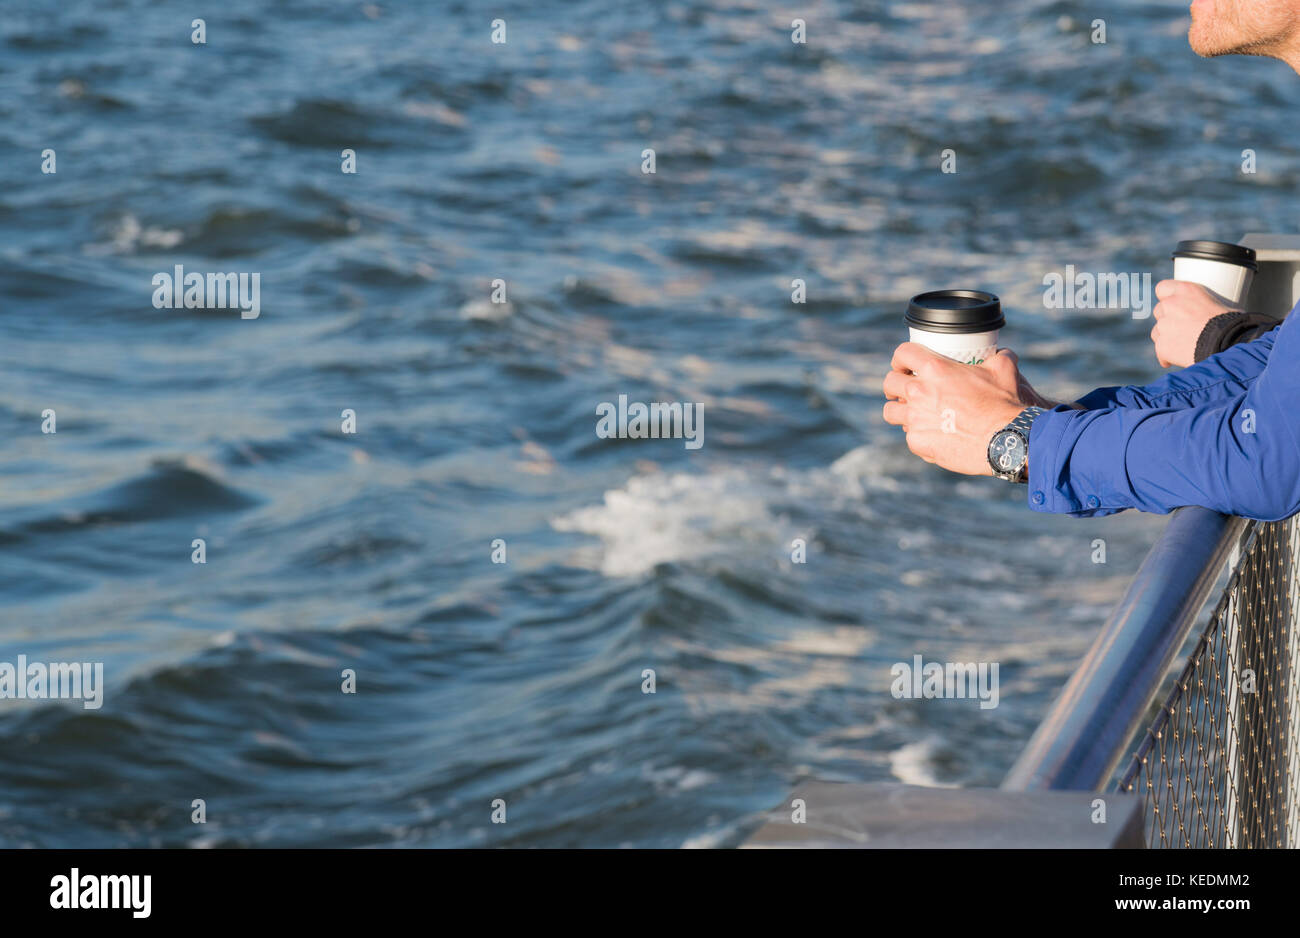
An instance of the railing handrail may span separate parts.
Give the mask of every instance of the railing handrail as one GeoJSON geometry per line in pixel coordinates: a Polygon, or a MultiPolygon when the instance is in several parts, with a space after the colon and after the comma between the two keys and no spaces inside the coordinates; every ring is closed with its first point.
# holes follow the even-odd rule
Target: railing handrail
{"type": "Polygon", "coordinates": [[[1006,790],[1038,789],[1098,790],[1109,781],[1160,689],[1176,655],[1183,646],[1232,551],[1251,521],[1197,507],[1179,508],[1139,568],[1122,599],[1112,611],[1095,642],[1035,732],[1001,786],[1006,790]]]}

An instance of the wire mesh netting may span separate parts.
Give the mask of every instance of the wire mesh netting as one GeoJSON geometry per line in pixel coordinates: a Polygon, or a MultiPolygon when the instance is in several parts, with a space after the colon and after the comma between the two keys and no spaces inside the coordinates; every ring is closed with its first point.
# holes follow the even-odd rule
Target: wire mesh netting
{"type": "Polygon", "coordinates": [[[1300,643],[1296,634],[1300,612],[1300,521],[1296,517],[1285,521],[1251,524],[1240,542],[1227,584],[1184,668],[1144,735],[1119,783],[1119,790],[1144,795],[1148,846],[1193,848],[1300,846],[1300,750],[1295,730],[1300,729],[1300,643]]]}

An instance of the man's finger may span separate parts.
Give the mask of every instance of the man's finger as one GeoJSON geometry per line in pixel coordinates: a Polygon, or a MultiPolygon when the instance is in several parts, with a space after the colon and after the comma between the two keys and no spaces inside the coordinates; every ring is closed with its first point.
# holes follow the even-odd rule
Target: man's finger
{"type": "Polygon", "coordinates": [[[1166,305],[1162,302],[1155,305],[1152,312],[1153,316],[1157,321],[1161,320],[1165,315],[1166,317],[1168,311],[1166,305]]]}
{"type": "Polygon", "coordinates": [[[978,364],[979,366],[999,371],[1009,368],[1013,373],[1018,373],[1018,357],[1009,349],[997,349],[995,353],[978,364]]]}
{"type": "Polygon", "coordinates": [[[891,368],[895,370],[915,372],[925,365],[946,359],[922,345],[912,342],[907,342],[898,346],[891,362],[891,368]]]}
{"type": "Polygon", "coordinates": [[[909,383],[917,379],[900,371],[891,371],[885,377],[882,388],[886,397],[895,400],[905,401],[907,387],[909,383]]]}
{"type": "Polygon", "coordinates": [[[1160,345],[1157,338],[1158,326],[1152,329],[1152,339],[1155,344],[1155,352],[1159,366],[1163,368],[1168,367],[1173,363],[1167,361],[1162,357],[1161,352],[1160,345]]]}
{"type": "Polygon", "coordinates": [[[1182,281],[1167,279],[1157,283],[1155,287],[1155,294],[1159,300],[1166,300],[1181,292],[1182,281]]]}
{"type": "Polygon", "coordinates": [[[926,432],[917,431],[908,433],[906,438],[909,449],[912,453],[927,462],[935,463],[933,432],[926,432]]]}
{"type": "Polygon", "coordinates": [[[885,421],[891,425],[902,426],[906,416],[907,408],[906,404],[896,401],[888,401],[884,406],[882,413],[885,421]]]}

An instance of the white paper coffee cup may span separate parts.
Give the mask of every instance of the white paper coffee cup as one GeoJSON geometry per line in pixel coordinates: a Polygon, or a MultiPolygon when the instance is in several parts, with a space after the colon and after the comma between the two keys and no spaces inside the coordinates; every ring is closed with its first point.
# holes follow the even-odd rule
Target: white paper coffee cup
{"type": "Polygon", "coordinates": [[[911,340],[962,364],[977,364],[989,358],[996,352],[998,335],[1005,322],[998,297],[984,291],[959,289],[926,292],[911,299],[905,318],[911,340]]]}
{"type": "Polygon", "coordinates": [[[1174,279],[1199,283],[1228,305],[1239,306],[1245,302],[1257,267],[1254,250],[1236,244],[1203,240],[1180,242],[1174,254],[1174,279]]]}
{"type": "Polygon", "coordinates": [[[993,356],[996,351],[999,330],[966,334],[949,334],[929,332],[909,326],[909,335],[910,341],[920,344],[944,356],[965,364],[977,364],[993,356]]]}

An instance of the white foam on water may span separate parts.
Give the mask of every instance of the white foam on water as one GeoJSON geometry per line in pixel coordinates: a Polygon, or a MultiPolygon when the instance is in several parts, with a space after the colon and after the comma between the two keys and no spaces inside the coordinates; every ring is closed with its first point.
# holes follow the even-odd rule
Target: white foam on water
{"type": "Polygon", "coordinates": [[[905,745],[889,754],[889,761],[891,772],[896,778],[907,784],[929,787],[946,788],[954,788],[959,786],[940,782],[934,774],[932,766],[932,758],[937,748],[937,740],[933,737],[927,737],[905,745]]]}
{"type": "Polygon", "coordinates": [[[632,477],[624,488],[606,491],[601,504],[579,509],[552,521],[555,530],[593,534],[601,539],[603,548],[597,567],[608,577],[631,576],[646,573],[659,564],[701,557],[735,544],[734,537],[738,529],[773,526],[764,501],[742,471],[730,470],[718,473],[697,476],[685,474],[655,474],[632,477]]]}
{"type": "Polygon", "coordinates": [[[718,828],[699,833],[689,837],[681,843],[681,849],[716,849],[727,845],[745,819],[741,819],[734,822],[725,824],[718,828]]]}
{"type": "Polygon", "coordinates": [[[494,303],[487,300],[477,299],[465,303],[458,310],[459,317],[463,320],[472,320],[494,322],[506,320],[513,315],[514,309],[510,302],[494,303]]]}
{"type": "MultiPolygon", "coordinates": [[[[902,486],[887,471],[892,450],[881,445],[863,445],[838,458],[830,467],[791,471],[779,466],[757,473],[735,467],[704,474],[656,473],[632,476],[623,487],[605,492],[601,503],[572,511],[550,521],[555,530],[593,535],[601,540],[600,549],[579,551],[577,562],[613,578],[647,574],[658,564],[695,559],[719,552],[736,550],[738,544],[763,542],[773,546],[790,532],[774,505],[796,501],[836,507],[846,501],[861,501],[865,512],[873,492],[897,493],[902,486]]],[[[900,472],[909,467],[900,461],[900,472]]]]}
{"type": "Polygon", "coordinates": [[[116,224],[109,234],[109,240],[83,246],[85,253],[92,255],[123,254],[130,254],[141,248],[149,248],[174,249],[184,241],[184,233],[179,229],[167,229],[154,226],[144,227],[133,214],[125,214],[116,224]]]}
{"type": "Polygon", "coordinates": [[[703,769],[692,769],[678,765],[657,768],[646,764],[642,769],[642,777],[652,782],[659,791],[673,790],[678,791],[688,791],[703,787],[718,781],[718,776],[703,769]]]}

